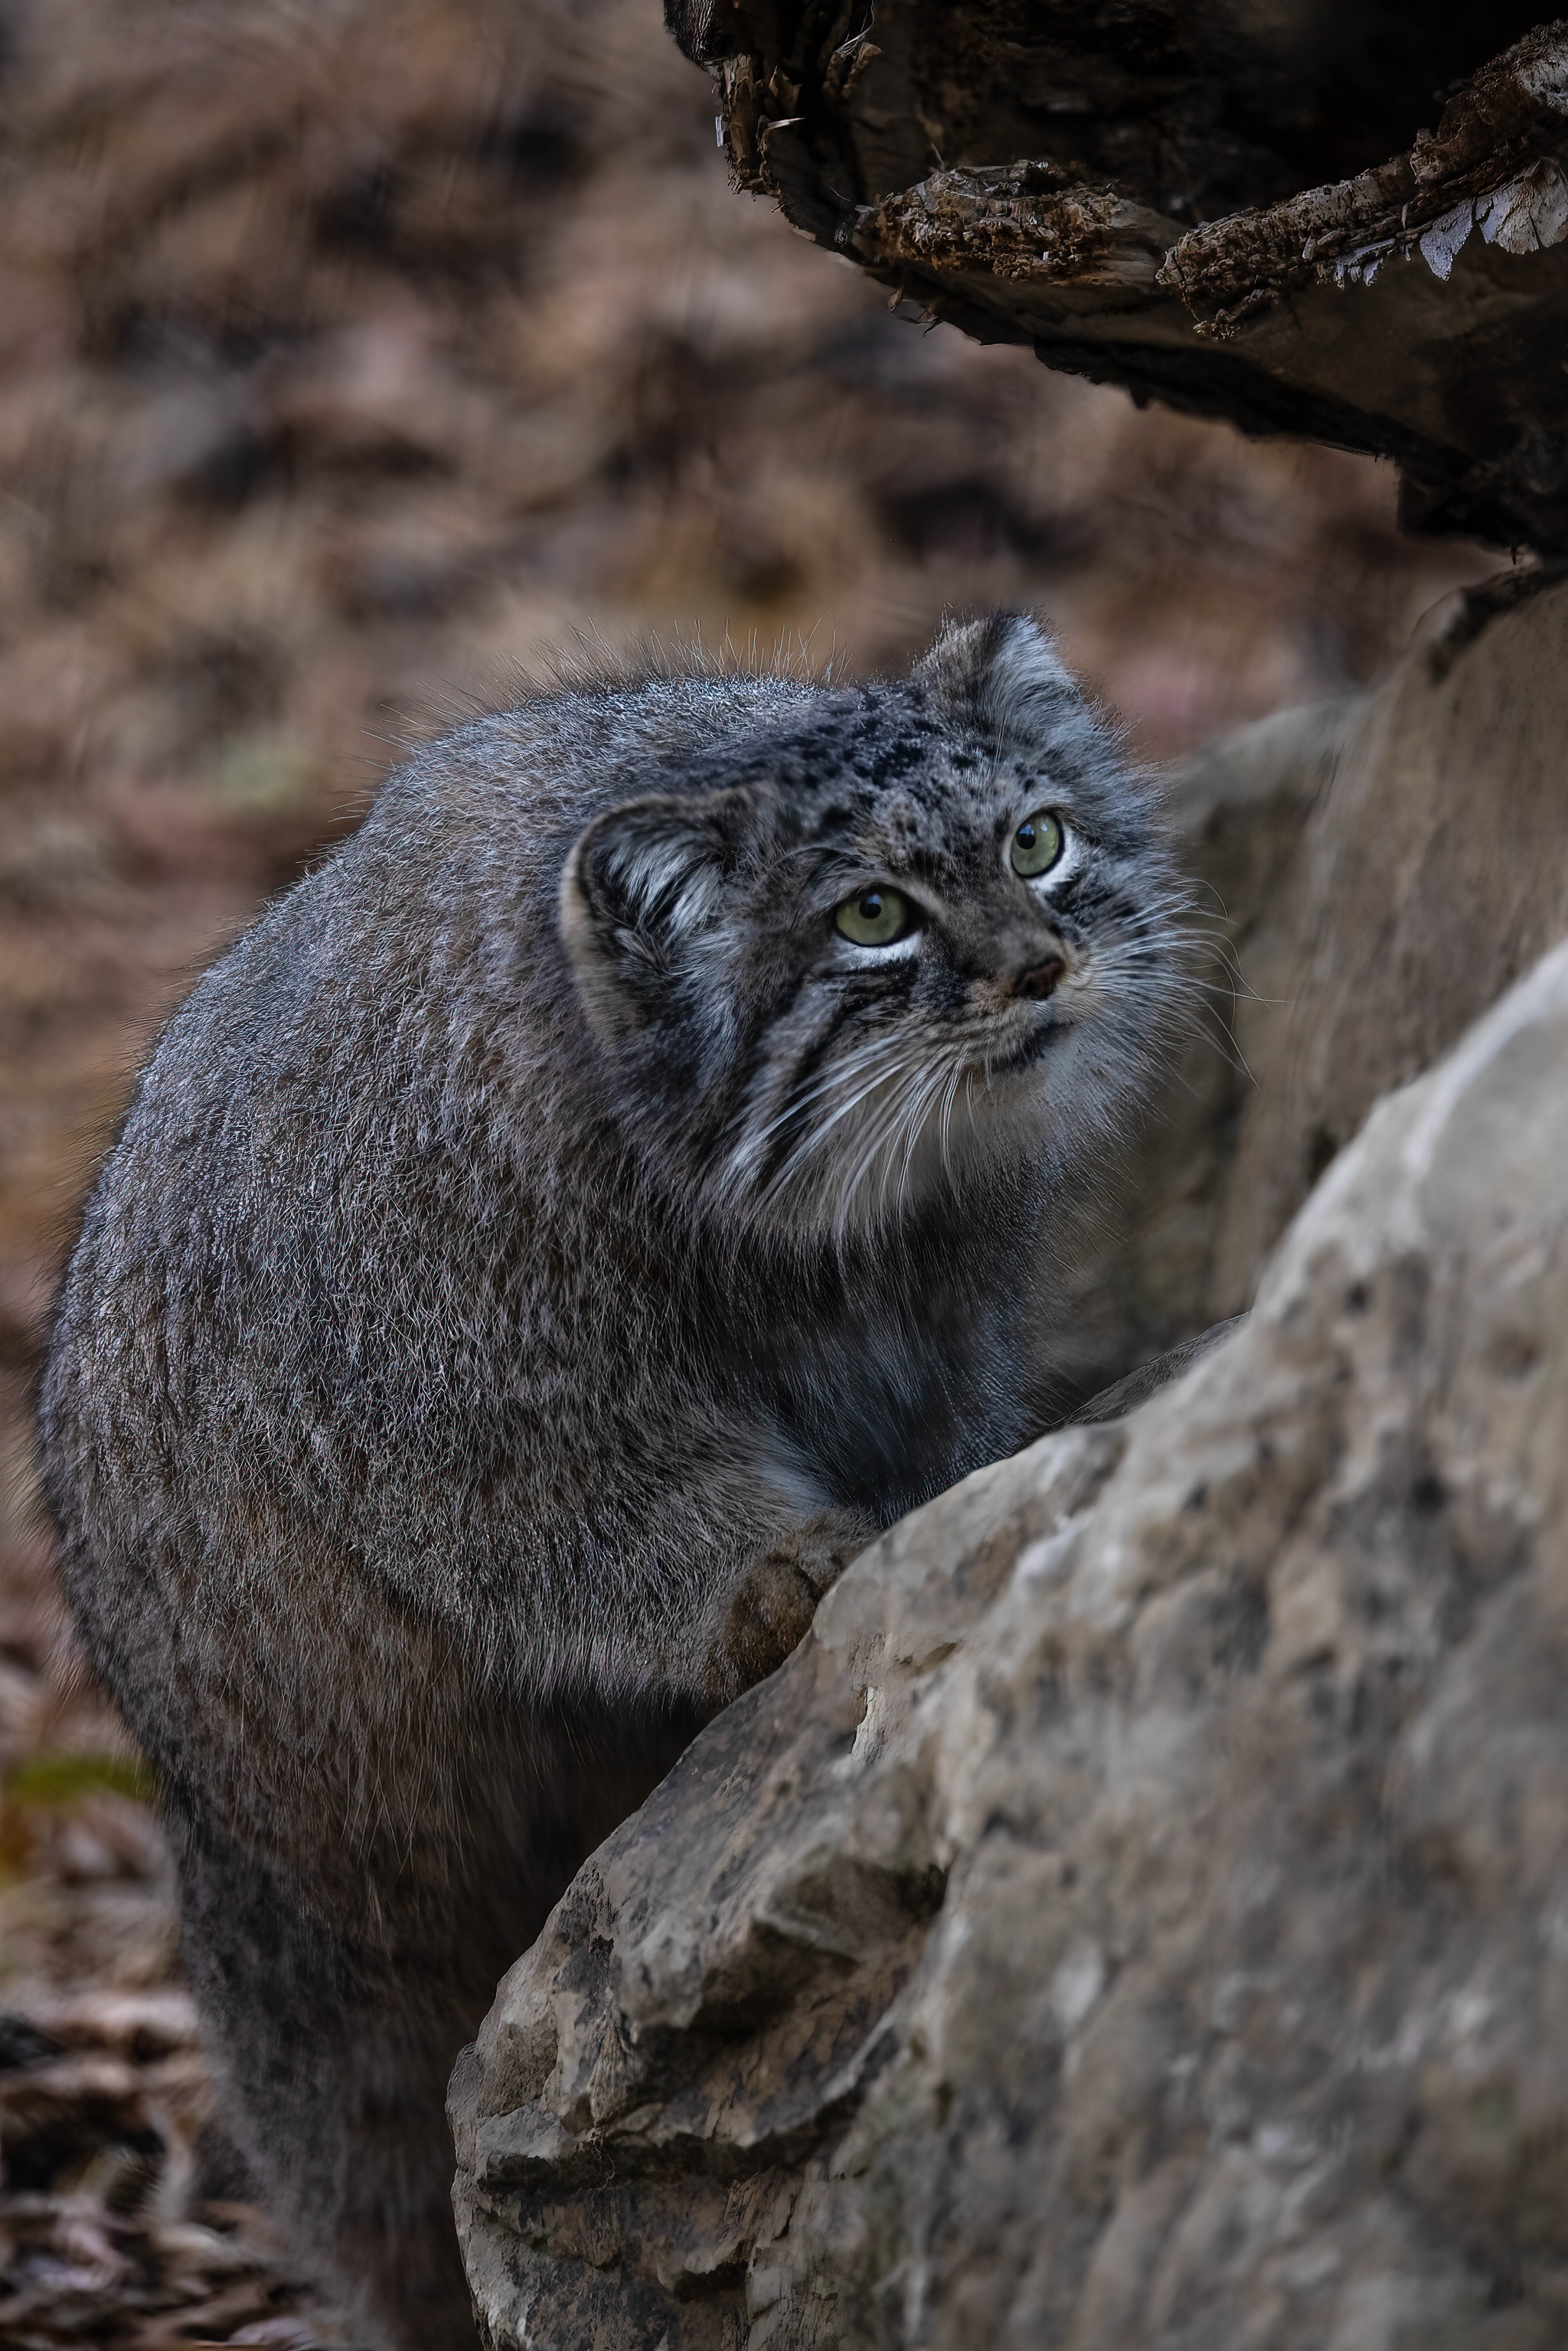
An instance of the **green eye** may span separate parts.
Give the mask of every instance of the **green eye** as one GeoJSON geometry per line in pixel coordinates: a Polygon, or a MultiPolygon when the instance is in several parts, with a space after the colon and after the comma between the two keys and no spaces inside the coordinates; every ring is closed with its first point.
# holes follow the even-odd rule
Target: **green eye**
{"type": "Polygon", "coordinates": [[[879,887],[865,891],[841,904],[835,912],[835,925],[841,936],[862,946],[883,946],[894,943],[912,926],[912,911],[906,899],[895,890],[879,887]]]}
{"type": "Polygon", "coordinates": [[[1027,817],[1017,828],[1010,845],[1010,861],[1014,871],[1024,878],[1034,878],[1050,871],[1061,859],[1066,845],[1065,831],[1060,820],[1048,810],[1038,810],[1027,817]]]}

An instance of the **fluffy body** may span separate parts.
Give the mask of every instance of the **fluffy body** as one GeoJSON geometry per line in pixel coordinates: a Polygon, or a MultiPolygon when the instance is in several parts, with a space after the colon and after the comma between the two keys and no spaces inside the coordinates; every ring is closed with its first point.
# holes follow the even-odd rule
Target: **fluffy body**
{"type": "Polygon", "coordinates": [[[432,744],[388,783],[359,832],[275,904],[195,988],[156,1049],[90,1201],[58,1310],[42,1407],[47,1480],[86,1647],[160,1772],[181,1858],[187,1955],[251,2154],[299,2239],[353,2295],[367,2340],[434,2351],[474,2341],[450,2221],[443,2091],[453,2059],[580,1859],[650,1788],[706,1718],[783,1659],[845,1560],[910,1506],[1034,1436],[1036,1268],[1135,1111],[1183,994],[1176,887],[1149,798],[1031,622],[1009,616],[947,630],[907,680],[852,690],[778,675],[664,674],[542,697],[432,744]],[[900,892],[913,926],[881,949],[842,937],[833,910],[873,887],[900,892]],[[1020,880],[1008,847],[1025,815],[1059,811],[1067,846],[1051,874],[1020,880]]]}

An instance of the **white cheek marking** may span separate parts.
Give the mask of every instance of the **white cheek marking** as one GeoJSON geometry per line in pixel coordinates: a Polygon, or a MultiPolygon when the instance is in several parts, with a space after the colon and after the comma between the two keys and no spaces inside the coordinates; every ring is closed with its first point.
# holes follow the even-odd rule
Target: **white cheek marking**
{"type": "Polygon", "coordinates": [[[1071,873],[1082,861],[1082,838],[1075,827],[1061,820],[1064,837],[1064,848],[1057,862],[1042,874],[1031,877],[1019,877],[1026,880],[1030,889],[1043,895],[1048,895],[1071,873]]]}

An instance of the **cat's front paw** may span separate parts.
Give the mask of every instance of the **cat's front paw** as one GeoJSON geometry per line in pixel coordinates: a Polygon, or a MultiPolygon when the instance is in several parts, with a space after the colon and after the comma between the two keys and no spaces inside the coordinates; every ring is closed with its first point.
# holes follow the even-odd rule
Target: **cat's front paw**
{"type": "Polygon", "coordinates": [[[851,1561],[874,1539],[879,1531],[870,1520],[852,1511],[828,1510],[809,1519],[744,1568],[739,1580],[719,1601],[713,1640],[705,1660],[705,1694],[716,1704],[724,1705],[778,1668],[808,1632],[818,1604],[851,1561]]]}

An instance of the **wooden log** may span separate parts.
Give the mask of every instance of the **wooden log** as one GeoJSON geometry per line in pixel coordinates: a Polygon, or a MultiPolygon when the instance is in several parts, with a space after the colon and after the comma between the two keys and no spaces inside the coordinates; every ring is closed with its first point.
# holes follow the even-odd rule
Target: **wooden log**
{"type": "Polygon", "coordinates": [[[883,279],[899,298],[983,340],[1030,343],[1044,362],[1258,432],[1299,434],[1398,461],[1406,523],[1552,552],[1568,549],[1568,22],[1529,26],[1523,12],[1470,6],[1421,15],[1407,7],[1176,8],[1140,0],[1108,21],[1101,12],[1017,0],[979,12],[946,0],[879,0],[873,23],[857,0],[667,0],[682,46],[716,72],[722,133],[737,185],[773,197],[795,225],[883,279]]]}

